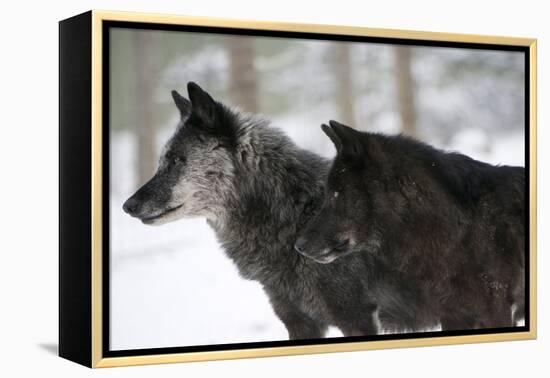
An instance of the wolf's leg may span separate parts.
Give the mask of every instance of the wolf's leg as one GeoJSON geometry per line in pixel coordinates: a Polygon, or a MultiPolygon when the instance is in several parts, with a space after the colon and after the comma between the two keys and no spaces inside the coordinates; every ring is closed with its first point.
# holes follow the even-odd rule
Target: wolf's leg
{"type": "Polygon", "coordinates": [[[360,336],[375,335],[379,333],[377,325],[375,321],[371,319],[375,314],[365,314],[365,319],[360,322],[340,322],[340,326],[339,324],[338,327],[346,337],[351,336],[360,336]]]}
{"type": "Polygon", "coordinates": [[[453,330],[466,330],[478,328],[476,320],[474,317],[465,316],[461,316],[445,315],[441,317],[441,327],[442,331],[453,330]]]}
{"type": "Polygon", "coordinates": [[[515,325],[522,320],[525,321],[525,288],[524,269],[521,269],[520,272],[519,277],[516,283],[513,287],[511,291],[511,296],[510,301],[513,305],[514,309],[513,316],[513,325],[515,325]]]}
{"type": "Polygon", "coordinates": [[[276,314],[284,324],[289,334],[289,339],[293,340],[298,339],[315,339],[324,337],[328,326],[322,322],[316,321],[306,314],[298,309],[288,301],[278,298],[271,297],[270,300],[276,314]]]}
{"type": "Polygon", "coordinates": [[[480,323],[480,328],[488,328],[507,327],[511,327],[515,325],[515,318],[512,310],[514,305],[513,300],[502,298],[495,298],[493,304],[487,313],[485,321],[480,323]]]}
{"type": "Polygon", "coordinates": [[[524,325],[525,323],[525,304],[526,303],[523,302],[515,304],[515,309],[513,315],[513,327],[522,321],[524,325]]]}
{"type": "Polygon", "coordinates": [[[479,295],[468,300],[459,301],[455,301],[456,305],[445,309],[441,317],[441,325],[443,331],[450,330],[460,330],[488,328],[510,327],[514,325],[514,319],[512,311],[513,304],[513,299],[499,292],[479,290],[479,295]]]}
{"type": "Polygon", "coordinates": [[[339,315],[335,321],[336,325],[342,332],[346,336],[358,336],[375,335],[379,333],[377,310],[377,306],[373,304],[369,304],[361,307],[348,307],[345,312],[339,315]]]}
{"type": "Polygon", "coordinates": [[[483,300],[478,303],[470,303],[470,307],[465,304],[461,304],[458,308],[448,309],[441,315],[441,325],[443,331],[450,330],[462,330],[486,328],[509,327],[513,325],[512,310],[512,304],[507,302],[502,298],[491,298],[487,296],[479,298],[483,300]]]}

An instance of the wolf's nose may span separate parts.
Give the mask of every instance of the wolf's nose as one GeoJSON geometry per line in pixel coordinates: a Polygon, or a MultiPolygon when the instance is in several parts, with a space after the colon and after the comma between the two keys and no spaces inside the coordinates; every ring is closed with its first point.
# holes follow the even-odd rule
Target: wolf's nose
{"type": "Polygon", "coordinates": [[[135,213],[138,207],[138,202],[137,200],[133,198],[129,198],[123,205],[123,210],[127,213],[131,215],[135,213]]]}
{"type": "Polygon", "coordinates": [[[303,254],[305,249],[306,243],[307,245],[307,240],[303,237],[299,237],[296,241],[294,247],[294,248],[298,253],[303,254]]]}

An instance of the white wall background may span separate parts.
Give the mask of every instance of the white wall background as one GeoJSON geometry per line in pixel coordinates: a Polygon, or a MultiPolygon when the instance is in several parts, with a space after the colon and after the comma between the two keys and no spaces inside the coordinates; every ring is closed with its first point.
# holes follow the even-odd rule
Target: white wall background
{"type": "Polygon", "coordinates": [[[547,11],[542,1],[476,1],[466,0],[450,2],[432,1],[364,1],[342,0],[328,4],[291,0],[260,2],[240,0],[223,1],[205,0],[75,1],[66,4],[34,1],[9,2],[5,4],[1,26],[0,115],[1,212],[0,265],[0,375],[11,377],[39,375],[76,377],[89,375],[142,377],[159,376],[260,376],[265,377],[286,375],[395,376],[451,377],[476,376],[547,376],[549,369],[547,358],[550,352],[550,333],[546,303],[549,281],[544,272],[549,268],[546,253],[550,240],[543,230],[548,229],[550,205],[545,194],[549,189],[549,171],[544,169],[550,153],[546,147],[550,136],[545,126],[549,118],[550,91],[547,67],[550,63],[550,30],[547,24],[547,11]],[[539,244],[539,340],[531,341],[304,356],[112,369],[93,372],[55,356],[57,340],[57,189],[57,75],[58,65],[57,21],[92,8],[312,23],[323,23],[437,31],[534,37],[539,38],[539,244]]]}

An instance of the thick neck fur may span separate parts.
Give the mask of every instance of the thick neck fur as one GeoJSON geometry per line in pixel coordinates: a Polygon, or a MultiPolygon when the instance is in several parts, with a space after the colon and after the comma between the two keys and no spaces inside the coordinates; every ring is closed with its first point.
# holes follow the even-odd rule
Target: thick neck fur
{"type": "Polygon", "coordinates": [[[310,215],[320,203],[324,179],[329,163],[314,154],[300,149],[280,131],[263,124],[250,125],[245,123],[246,130],[242,130],[241,141],[237,149],[233,182],[233,187],[225,202],[223,213],[216,221],[211,223],[228,256],[232,258],[245,278],[264,280],[273,275],[277,267],[287,265],[276,262],[282,259],[297,261],[303,259],[293,249],[297,233],[305,224],[310,215]]]}

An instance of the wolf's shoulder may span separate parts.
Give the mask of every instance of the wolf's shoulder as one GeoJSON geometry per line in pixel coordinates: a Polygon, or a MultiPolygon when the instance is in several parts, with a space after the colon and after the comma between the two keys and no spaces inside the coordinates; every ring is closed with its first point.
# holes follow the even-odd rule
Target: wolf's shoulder
{"type": "Polygon", "coordinates": [[[392,167],[398,175],[408,175],[412,173],[422,176],[429,177],[438,184],[439,188],[453,195],[463,204],[474,204],[482,197],[489,195],[499,195],[499,193],[515,193],[520,195],[524,193],[525,171],[523,167],[496,165],[481,161],[456,151],[443,150],[413,138],[403,135],[390,135],[366,133],[361,137],[370,139],[374,135],[378,140],[387,159],[392,162],[392,167]]]}

